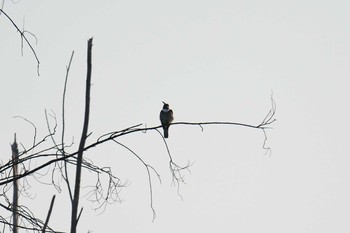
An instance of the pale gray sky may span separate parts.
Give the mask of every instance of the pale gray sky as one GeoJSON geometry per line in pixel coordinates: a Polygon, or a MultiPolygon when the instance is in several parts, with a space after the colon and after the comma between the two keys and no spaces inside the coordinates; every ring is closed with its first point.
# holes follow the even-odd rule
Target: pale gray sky
{"type": "MultiPolygon", "coordinates": [[[[272,156],[264,155],[262,132],[246,128],[215,126],[201,128],[179,126],[170,128],[168,142],[174,159],[180,164],[195,161],[190,174],[186,175],[187,185],[181,186],[182,201],[171,184],[166,151],[158,135],[152,132],[125,137],[122,141],[160,171],[163,181],[161,186],[153,175],[154,206],[157,212],[157,219],[152,224],[152,212],[149,206],[149,195],[146,171],[132,154],[112,143],[89,151],[86,155],[100,166],[110,166],[121,179],[129,181],[129,186],[121,190],[122,203],[108,206],[105,212],[99,215],[92,210],[90,202],[82,201],[85,207],[78,231],[139,233],[148,232],[229,232],[310,233],[349,232],[350,205],[349,132],[348,78],[350,73],[350,27],[349,3],[345,1],[299,1],[205,1],[190,0],[184,1],[85,1],[20,1],[16,4],[6,0],[4,9],[21,28],[25,17],[25,29],[35,34],[39,40],[35,48],[41,62],[40,77],[36,77],[36,63],[28,47],[24,45],[24,57],[20,52],[20,38],[14,27],[0,15],[0,66],[2,83],[0,87],[2,160],[7,162],[14,131],[18,136],[18,140],[27,145],[31,144],[32,130],[27,123],[11,117],[18,115],[28,118],[36,124],[41,136],[47,134],[43,109],[53,110],[59,117],[62,87],[71,51],[75,51],[68,87],[67,120],[67,138],[78,141],[82,125],[87,39],[94,36],[91,132],[90,143],[103,133],[141,123],[149,125],[159,125],[158,115],[164,99],[174,109],[175,121],[206,121],[219,120],[259,124],[269,109],[271,90],[277,105],[277,121],[268,133],[268,145],[272,147],[272,156]]],[[[70,208],[66,191],[58,195],[52,222],[57,229],[69,231],[70,208]]],[[[41,187],[30,191],[41,203],[31,204],[40,217],[44,218],[54,188],[41,187]]],[[[30,203],[30,199],[21,198],[21,203],[30,203]]],[[[34,45],[35,40],[28,35],[34,45]]]]}

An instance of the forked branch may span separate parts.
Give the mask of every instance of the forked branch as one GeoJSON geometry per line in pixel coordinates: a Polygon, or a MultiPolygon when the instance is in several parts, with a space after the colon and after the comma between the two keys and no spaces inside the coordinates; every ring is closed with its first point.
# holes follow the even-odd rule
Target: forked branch
{"type": "Polygon", "coordinates": [[[23,52],[23,38],[31,50],[33,54],[34,55],[37,62],[37,73],[39,77],[39,70],[40,62],[35,50],[34,49],[32,45],[29,41],[25,35],[25,32],[29,33],[31,35],[36,39],[35,35],[34,34],[24,30],[19,29],[19,28],[16,24],[11,18],[10,16],[3,11],[3,9],[0,9],[0,15],[2,14],[10,21],[20,34],[21,38],[22,47],[22,54],[23,52]]]}
{"type": "MultiPolygon", "coordinates": [[[[276,105],[272,98],[272,106],[267,115],[262,122],[257,125],[252,124],[248,124],[236,122],[222,122],[218,121],[214,122],[175,122],[170,124],[174,126],[177,125],[190,125],[203,127],[203,125],[227,125],[245,127],[253,128],[262,130],[265,132],[266,129],[270,129],[271,124],[275,121],[276,105]]],[[[122,130],[114,131],[104,134],[97,139],[97,141],[83,148],[83,151],[86,151],[102,144],[117,138],[123,136],[134,133],[141,132],[145,132],[162,128],[161,125],[149,127],[139,127],[143,124],[139,124],[134,126],[126,128],[122,130]]],[[[73,157],[77,155],[79,150],[64,157],[59,157],[46,162],[35,168],[26,171],[20,174],[16,177],[11,176],[0,179],[0,186],[8,183],[12,182],[17,179],[20,179],[26,176],[34,173],[54,163],[73,157]]],[[[269,148],[265,147],[267,138],[265,138],[264,143],[264,148],[267,149],[269,148]]],[[[8,163],[6,168],[5,169],[9,168],[12,163],[8,163]]],[[[4,166],[0,167],[0,171],[3,171],[4,166]]],[[[43,139],[40,143],[44,141],[43,139]]]]}

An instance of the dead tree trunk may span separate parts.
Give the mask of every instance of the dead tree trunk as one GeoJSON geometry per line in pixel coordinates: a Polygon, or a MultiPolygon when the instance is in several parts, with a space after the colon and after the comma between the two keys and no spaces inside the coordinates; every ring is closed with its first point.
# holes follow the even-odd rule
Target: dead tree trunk
{"type": "MultiPolygon", "coordinates": [[[[14,233],[18,233],[18,180],[16,179],[14,179],[13,184],[13,202],[12,206],[13,220],[13,231],[14,233]]],[[[14,137],[14,142],[11,146],[12,153],[13,169],[13,177],[16,178],[18,174],[18,146],[16,140],[16,133],[14,137]]]]}
{"type": "Polygon", "coordinates": [[[88,132],[89,117],[90,107],[90,98],[91,76],[91,71],[92,67],[91,63],[92,57],[91,55],[92,43],[93,38],[88,39],[87,63],[87,75],[86,82],[85,105],[85,110],[83,128],[82,135],[80,140],[79,149],[77,157],[76,174],[75,184],[74,197],[72,203],[71,227],[71,233],[76,233],[77,224],[81,214],[82,208],[78,216],[78,207],[80,194],[81,172],[83,157],[83,153],[88,132]]]}

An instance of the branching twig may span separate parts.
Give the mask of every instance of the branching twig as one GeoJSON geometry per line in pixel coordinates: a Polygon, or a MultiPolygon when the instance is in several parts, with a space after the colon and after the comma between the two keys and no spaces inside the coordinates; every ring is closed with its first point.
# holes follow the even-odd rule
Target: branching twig
{"type": "MultiPolygon", "coordinates": [[[[2,9],[0,9],[0,13],[4,14],[6,18],[10,21],[20,34],[21,36],[21,40],[25,40],[27,44],[30,48],[33,54],[34,55],[37,62],[37,72],[38,76],[40,75],[39,72],[39,68],[40,62],[35,50],[27,38],[24,34],[24,33],[28,31],[21,31],[14,21],[12,20],[10,16],[5,13],[2,9]]],[[[32,33],[29,34],[33,35],[32,33]]],[[[23,46],[22,47],[23,49],[23,46]]]]}
{"type": "MultiPolygon", "coordinates": [[[[248,124],[233,122],[219,122],[221,121],[213,122],[176,122],[170,124],[172,125],[191,125],[195,126],[206,125],[226,125],[239,126],[260,129],[269,129],[271,124],[275,121],[274,117],[275,113],[275,103],[271,109],[268,114],[269,117],[261,123],[257,125],[248,124]]],[[[138,132],[142,132],[159,129],[163,126],[160,125],[151,127],[143,128],[136,128],[143,124],[139,124],[134,126],[127,128],[123,130],[114,131],[99,137],[97,141],[83,148],[83,152],[106,142],[125,135],[138,132]]],[[[24,177],[40,170],[52,164],[77,155],[78,151],[65,156],[63,157],[59,157],[46,162],[35,168],[31,170],[27,170],[23,173],[18,175],[16,178],[12,177],[8,177],[7,179],[0,179],[0,186],[13,181],[16,179],[20,179],[24,177]]],[[[0,174],[3,169],[3,167],[0,167],[0,174]]],[[[266,142],[265,144],[264,144],[266,149],[266,142]]],[[[42,142],[46,140],[42,140],[42,142]]]]}
{"type": "Polygon", "coordinates": [[[35,146],[37,134],[37,129],[34,123],[27,119],[23,117],[19,116],[15,116],[12,118],[19,118],[24,120],[30,124],[34,129],[33,143],[33,147],[35,146]]]}
{"type": "Polygon", "coordinates": [[[150,197],[150,206],[152,210],[153,214],[153,221],[155,220],[156,214],[155,210],[153,206],[153,197],[152,182],[151,178],[150,169],[156,174],[158,178],[160,183],[161,183],[161,178],[159,174],[154,167],[144,162],[144,160],[136,153],[131,149],[125,145],[113,139],[114,142],[123,147],[133,154],[134,156],[138,158],[138,159],[145,167],[147,172],[149,185],[150,197]]]}
{"type": "Polygon", "coordinates": [[[189,162],[188,163],[186,166],[180,166],[174,162],[170,152],[169,147],[162,133],[157,129],[156,130],[162,138],[163,141],[167,150],[167,153],[169,157],[169,165],[170,171],[172,175],[172,184],[176,185],[178,195],[183,199],[182,195],[180,193],[180,182],[183,183],[185,183],[184,174],[183,176],[182,171],[186,170],[189,172],[190,172],[189,168],[194,164],[189,162]]]}

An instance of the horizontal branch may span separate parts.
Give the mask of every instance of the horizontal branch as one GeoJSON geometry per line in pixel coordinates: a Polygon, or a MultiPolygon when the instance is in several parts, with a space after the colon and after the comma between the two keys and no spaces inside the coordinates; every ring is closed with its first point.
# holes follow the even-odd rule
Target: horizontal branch
{"type": "MultiPolygon", "coordinates": [[[[125,130],[113,132],[110,136],[101,140],[101,138],[97,141],[96,142],[89,145],[84,148],[83,151],[85,151],[97,146],[106,142],[125,135],[138,132],[145,132],[151,130],[155,130],[163,127],[160,125],[157,126],[141,128],[133,128],[125,130]]],[[[18,175],[17,177],[14,177],[5,181],[0,182],[0,186],[13,181],[24,177],[42,169],[56,162],[62,161],[78,154],[80,152],[78,151],[77,151],[73,153],[65,156],[56,158],[49,161],[31,170],[28,170],[23,173],[18,175]]],[[[175,122],[170,125],[195,125],[199,126],[204,125],[232,125],[248,127],[253,128],[262,129],[265,127],[263,126],[258,126],[246,124],[230,122],[175,122]]]]}
{"type": "Polygon", "coordinates": [[[208,125],[228,125],[241,126],[251,128],[258,128],[262,129],[267,127],[266,126],[245,124],[246,123],[230,122],[226,122],[217,121],[213,122],[175,122],[170,124],[173,125],[193,125],[197,126],[208,125]]]}
{"type": "MultiPolygon", "coordinates": [[[[170,124],[174,126],[177,125],[190,125],[199,126],[203,129],[202,125],[228,125],[245,127],[263,130],[265,135],[264,146],[265,147],[266,138],[265,129],[268,129],[271,124],[277,120],[274,118],[276,111],[276,104],[271,96],[271,108],[261,123],[256,125],[236,122],[219,121],[207,122],[175,122],[170,124]]],[[[161,125],[150,127],[139,127],[143,124],[139,124],[124,129],[104,134],[97,139],[97,141],[83,148],[83,152],[106,142],[125,135],[138,132],[145,132],[151,130],[157,130],[162,127],[161,125]]],[[[0,185],[6,184],[22,178],[26,176],[34,173],[54,163],[65,160],[76,155],[81,151],[76,151],[74,153],[53,159],[31,170],[28,170],[21,174],[19,174],[15,177],[6,177],[5,181],[0,181],[0,185]]]]}

